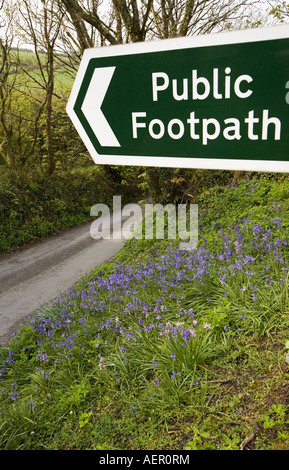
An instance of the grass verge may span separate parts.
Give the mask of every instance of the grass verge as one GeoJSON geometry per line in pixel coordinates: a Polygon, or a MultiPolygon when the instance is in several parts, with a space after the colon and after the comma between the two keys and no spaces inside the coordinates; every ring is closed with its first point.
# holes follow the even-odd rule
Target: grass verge
{"type": "Polygon", "coordinates": [[[288,234],[289,182],[286,178],[276,181],[269,176],[258,175],[251,180],[240,180],[236,186],[212,189],[199,196],[199,243],[196,252],[180,251],[178,245],[169,241],[133,240],[128,242],[112,263],[101,266],[80,281],[75,289],[31,320],[31,324],[12,339],[9,347],[1,350],[0,448],[5,449],[180,450],[230,450],[249,449],[288,450],[289,363],[287,350],[289,337],[288,302],[289,239],[288,234]]]}

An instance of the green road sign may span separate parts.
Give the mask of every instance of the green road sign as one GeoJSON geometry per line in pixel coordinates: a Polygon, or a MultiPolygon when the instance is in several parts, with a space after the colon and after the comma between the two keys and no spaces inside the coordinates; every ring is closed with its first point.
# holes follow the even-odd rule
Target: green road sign
{"type": "Polygon", "coordinates": [[[89,49],[84,53],[67,106],[67,112],[95,162],[105,164],[195,168],[230,169],[285,172],[289,172],[289,25],[273,27],[140,43],[89,49]]]}

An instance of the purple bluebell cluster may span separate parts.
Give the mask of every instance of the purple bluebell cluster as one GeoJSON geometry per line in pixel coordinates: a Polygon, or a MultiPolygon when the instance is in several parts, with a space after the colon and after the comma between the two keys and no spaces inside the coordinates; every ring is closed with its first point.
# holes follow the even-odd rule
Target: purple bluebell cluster
{"type": "MultiPolygon", "coordinates": [[[[288,236],[280,217],[255,223],[248,217],[223,229],[219,227],[200,238],[197,251],[181,251],[176,243],[160,244],[159,249],[142,262],[129,265],[116,261],[112,273],[105,271],[90,275],[89,280],[80,280],[78,285],[66,295],[61,296],[51,309],[50,316],[31,318],[30,328],[34,331],[35,347],[34,359],[43,377],[48,379],[50,368],[71,361],[87,361],[101,374],[118,375],[113,379],[116,386],[120,386],[122,379],[119,365],[127,363],[133,368],[144,367],[152,384],[158,387],[162,384],[162,373],[166,370],[172,381],[191,371],[196,374],[196,367],[216,353],[216,339],[214,353],[209,351],[213,336],[219,333],[231,335],[240,331],[250,314],[258,315],[259,309],[270,309],[268,289],[274,290],[274,298],[283,299],[282,292],[287,289],[288,277],[288,236]]],[[[0,372],[4,376],[7,369],[14,366],[12,348],[0,372]]],[[[198,377],[194,377],[193,385],[197,385],[201,382],[198,377]]],[[[275,308],[281,308],[281,304],[275,303],[275,308]]],[[[17,398],[14,392],[10,398],[17,398]]]]}

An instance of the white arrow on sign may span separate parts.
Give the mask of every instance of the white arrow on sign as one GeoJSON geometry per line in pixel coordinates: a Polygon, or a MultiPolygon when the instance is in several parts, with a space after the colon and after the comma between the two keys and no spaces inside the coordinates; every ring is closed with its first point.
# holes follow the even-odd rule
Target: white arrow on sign
{"type": "Polygon", "coordinates": [[[89,124],[101,146],[116,147],[120,147],[120,144],[108,123],[101,109],[102,104],[111,80],[115,70],[115,67],[105,67],[101,68],[98,68],[94,70],[86,95],[81,108],[89,124]]]}

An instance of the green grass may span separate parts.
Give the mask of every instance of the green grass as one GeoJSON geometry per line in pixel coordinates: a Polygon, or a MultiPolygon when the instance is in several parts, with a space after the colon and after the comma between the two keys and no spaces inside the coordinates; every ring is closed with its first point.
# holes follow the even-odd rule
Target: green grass
{"type": "MultiPolygon", "coordinates": [[[[28,86],[36,91],[39,87],[38,83],[42,83],[41,73],[39,69],[39,65],[35,53],[31,50],[11,50],[11,60],[16,62],[20,61],[21,66],[23,70],[20,72],[21,69],[17,68],[18,78],[16,82],[17,88],[25,90],[28,86]],[[24,69],[27,73],[23,73],[24,69]]],[[[55,92],[58,93],[64,88],[71,89],[75,76],[75,75],[70,68],[64,65],[66,59],[63,55],[59,61],[56,53],[55,58],[55,66],[54,68],[55,74],[54,78],[55,82],[55,92]]],[[[39,59],[42,65],[42,69],[45,75],[46,59],[46,55],[43,53],[39,53],[39,59]]],[[[12,68],[11,78],[14,78],[13,67],[12,68]]]]}
{"type": "Polygon", "coordinates": [[[196,253],[179,252],[178,247],[168,241],[130,240],[112,262],[103,265],[82,279],[74,290],[38,314],[27,328],[23,328],[7,347],[1,349],[0,449],[8,449],[177,450],[237,450],[241,448],[261,450],[289,450],[288,406],[289,402],[288,366],[289,314],[288,292],[289,252],[288,248],[289,182],[287,178],[257,175],[252,181],[241,180],[236,187],[215,188],[199,196],[199,245],[196,253]]]}

